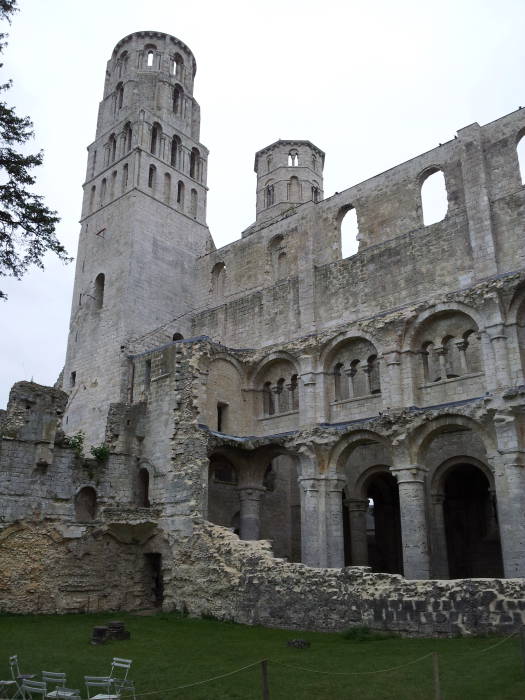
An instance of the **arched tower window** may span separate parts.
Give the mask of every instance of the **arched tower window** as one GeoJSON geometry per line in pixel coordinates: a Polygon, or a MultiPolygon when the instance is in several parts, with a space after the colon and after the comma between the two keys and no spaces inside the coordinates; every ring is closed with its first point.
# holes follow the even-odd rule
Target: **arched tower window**
{"type": "Polygon", "coordinates": [[[266,185],[265,190],[265,207],[267,208],[273,205],[274,203],[274,185],[270,183],[266,185]]]}
{"type": "Polygon", "coordinates": [[[212,270],[212,293],[218,297],[218,298],[222,298],[224,294],[224,288],[226,269],[224,262],[222,261],[215,264],[212,270]]]}
{"type": "Polygon", "coordinates": [[[443,171],[436,168],[427,172],[424,176],[421,185],[421,196],[424,226],[427,226],[440,221],[444,219],[448,210],[448,200],[445,179],[443,171]]]}
{"type": "Polygon", "coordinates": [[[197,190],[193,189],[191,191],[191,216],[194,218],[198,217],[197,216],[198,198],[197,190]]]}
{"type": "Polygon", "coordinates": [[[128,55],[127,51],[125,51],[120,55],[118,63],[118,74],[119,78],[123,76],[122,75],[126,73],[127,69],[128,55]]]}
{"type": "Polygon", "coordinates": [[[92,521],[95,519],[97,507],[97,495],[94,488],[87,486],[79,490],[75,497],[74,503],[76,520],[80,522],[87,522],[92,521]]]}
{"type": "Polygon", "coordinates": [[[177,332],[173,334],[172,339],[173,341],[177,341],[185,339],[184,338],[184,336],[180,333],[177,332]]]}
{"type": "Polygon", "coordinates": [[[320,201],[320,189],[317,183],[313,183],[311,190],[312,194],[312,200],[315,204],[316,203],[320,201]]]}
{"type": "Polygon", "coordinates": [[[170,163],[172,167],[176,167],[179,169],[181,169],[179,161],[181,152],[181,141],[180,136],[174,135],[172,139],[171,148],[171,156],[170,163]]]}
{"type": "Polygon", "coordinates": [[[184,206],[184,195],[185,187],[183,182],[179,180],[177,186],[177,203],[182,210],[184,206]]]}
{"type": "Polygon", "coordinates": [[[153,67],[154,63],[154,51],[150,48],[147,52],[147,54],[146,63],[147,67],[153,67]]]}
{"type": "Polygon", "coordinates": [[[105,276],[103,273],[99,273],[95,280],[95,295],[94,293],[95,301],[95,305],[96,309],[101,309],[104,303],[105,281],[105,276]]]}
{"type": "Polygon", "coordinates": [[[288,157],[288,166],[291,167],[295,167],[299,165],[299,155],[297,150],[293,149],[289,152],[288,157]]]}
{"type": "Polygon", "coordinates": [[[301,185],[298,177],[292,176],[288,184],[288,200],[292,202],[301,202],[301,185]]]}
{"type": "Polygon", "coordinates": [[[100,196],[100,204],[102,207],[105,203],[106,196],[107,182],[105,178],[104,178],[101,183],[100,196]]]}
{"type": "Polygon", "coordinates": [[[96,193],[96,187],[94,184],[91,188],[90,197],[89,208],[91,212],[94,210],[96,193]]]}
{"type": "Polygon", "coordinates": [[[112,134],[109,139],[109,150],[110,162],[114,162],[114,161],[116,157],[116,139],[115,134],[112,134]]]}
{"type": "Polygon", "coordinates": [[[122,177],[122,192],[123,192],[127,189],[128,181],[128,165],[127,163],[123,166],[122,177]]]}
{"type": "Polygon", "coordinates": [[[275,411],[274,399],[271,384],[271,382],[266,382],[263,386],[263,411],[265,416],[274,415],[275,411]]]}
{"type": "Polygon", "coordinates": [[[170,203],[171,195],[171,177],[169,173],[165,173],[164,178],[164,201],[167,205],[168,204],[170,203]]]}
{"type": "Polygon", "coordinates": [[[125,139],[124,137],[125,147],[125,151],[128,152],[131,150],[132,142],[132,128],[130,122],[129,122],[125,125],[124,130],[125,139]]]}
{"type": "Polygon", "coordinates": [[[173,71],[175,78],[182,81],[183,77],[184,67],[184,62],[182,57],[180,54],[176,53],[174,57],[173,71]]]}
{"type": "Polygon", "coordinates": [[[152,128],[151,135],[150,152],[155,155],[158,153],[160,146],[160,139],[162,131],[160,124],[154,123],[152,128]]]}
{"type": "Polygon", "coordinates": [[[298,380],[298,374],[292,375],[289,388],[290,392],[290,400],[289,405],[291,410],[295,411],[299,409],[299,403],[298,380]]]}
{"type": "Polygon", "coordinates": [[[155,187],[156,177],[156,169],[154,165],[150,165],[148,175],[148,187],[153,189],[155,187]]]}
{"type": "Polygon", "coordinates": [[[199,179],[200,163],[200,153],[198,149],[194,147],[191,152],[190,159],[190,176],[194,179],[199,179]]]}
{"type": "Polygon", "coordinates": [[[123,83],[118,83],[116,87],[116,109],[119,110],[121,109],[123,105],[124,87],[123,83]]]}
{"type": "Polygon", "coordinates": [[[173,91],[173,112],[177,115],[182,116],[182,112],[183,96],[184,95],[182,87],[179,85],[175,85],[173,91]]]}

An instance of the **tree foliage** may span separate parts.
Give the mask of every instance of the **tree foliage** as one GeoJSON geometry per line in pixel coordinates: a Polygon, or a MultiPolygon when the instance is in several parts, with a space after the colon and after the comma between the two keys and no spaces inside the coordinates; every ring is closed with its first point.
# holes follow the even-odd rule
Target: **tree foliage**
{"type": "MultiPolygon", "coordinates": [[[[27,155],[19,149],[34,135],[32,120],[28,117],[18,117],[14,108],[0,100],[0,276],[13,276],[19,280],[30,265],[35,265],[43,269],[43,258],[46,252],[54,252],[62,261],[69,261],[66,251],[55,235],[55,227],[59,220],[57,213],[45,206],[42,197],[30,191],[36,180],[31,170],[43,162],[43,152],[27,155]]],[[[0,20],[11,21],[11,15],[18,10],[16,0],[0,0],[0,20]]],[[[0,53],[4,50],[6,43],[6,33],[0,33],[0,53]]],[[[11,80],[0,85],[0,94],[11,88],[11,80]]],[[[6,298],[5,294],[0,290],[0,298],[6,298]]]]}

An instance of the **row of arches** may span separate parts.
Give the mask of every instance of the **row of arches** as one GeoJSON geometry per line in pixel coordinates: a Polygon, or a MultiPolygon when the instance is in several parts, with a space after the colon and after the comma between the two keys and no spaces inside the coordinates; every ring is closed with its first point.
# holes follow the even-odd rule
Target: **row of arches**
{"type": "Polygon", "coordinates": [[[125,193],[129,185],[129,163],[124,163],[120,172],[120,180],[118,169],[113,170],[109,178],[109,187],[107,177],[102,178],[97,199],[97,185],[93,184],[90,190],[89,203],[88,208],[90,213],[112,201],[117,197],[125,193]]]}
{"type": "Polygon", "coordinates": [[[495,476],[488,460],[486,442],[478,423],[462,417],[442,416],[420,429],[417,459],[422,469],[407,491],[407,476],[397,476],[400,467],[392,467],[391,446],[385,438],[365,430],[349,433],[331,448],[329,456],[316,460],[271,443],[254,453],[220,447],[210,457],[208,493],[208,518],[213,522],[233,529],[244,539],[267,539],[272,541],[275,555],[314,565],[315,557],[326,566],[367,565],[377,572],[398,573],[409,577],[458,578],[503,576],[503,566],[495,476]],[[426,575],[414,576],[414,556],[420,556],[427,561],[426,575]],[[326,517],[327,537],[319,543],[318,521],[326,517]],[[290,544],[299,529],[302,553],[298,557],[290,544]],[[418,527],[414,528],[411,513],[419,510],[418,527]],[[329,551],[340,553],[331,560],[329,551]],[[281,511],[272,510],[277,502],[281,511]]]}
{"type": "Polygon", "coordinates": [[[151,127],[150,142],[149,147],[151,153],[161,159],[168,159],[171,166],[183,172],[187,171],[191,178],[198,181],[202,181],[204,176],[205,161],[197,147],[192,147],[191,150],[184,147],[179,135],[175,134],[170,139],[163,133],[161,125],[156,121],[151,127]]]}
{"type": "MultiPolygon", "coordinates": [[[[162,201],[168,205],[173,205],[173,199],[175,199],[176,207],[181,211],[185,212],[185,184],[181,179],[177,183],[176,192],[173,192],[171,174],[166,172],[164,175],[162,187],[162,201]]],[[[158,186],[157,177],[157,169],[155,165],[151,164],[148,171],[148,188],[152,190],[153,196],[157,196],[157,190],[158,186]]],[[[194,188],[190,188],[190,199],[188,213],[192,218],[197,218],[198,210],[198,191],[194,188]]]]}
{"type": "MultiPolygon", "coordinates": [[[[321,189],[319,183],[315,181],[313,183],[301,181],[297,176],[291,176],[286,183],[286,198],[283,200],[293,203],[301,203],[307,201],[312,201],[316,203],[321,200],[321,189]]],[[[268,208],[272,206],[276,203],[276,191],[275,193],[276,183],[269,179],[264,186],[264,207],[268,208]]]]}

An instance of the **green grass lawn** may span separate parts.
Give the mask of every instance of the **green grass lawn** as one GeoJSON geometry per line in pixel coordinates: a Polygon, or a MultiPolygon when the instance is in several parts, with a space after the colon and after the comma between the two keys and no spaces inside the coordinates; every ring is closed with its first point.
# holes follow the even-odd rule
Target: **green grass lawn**
{"type": "Polygon", "coordinates": [[[137,694],[153,700],[189,699],[194,700],[216,700],[261,698],[260,667],[255,667],[211,683],[182,690],[172,690],[178,686],[219,675],[267,658],[271,700],[294,698],[320,700],[338,698],[380,699],[384,698],[433,699],[432,657],[387,673],[343,676],[336,673],[369,672],[405,664],[434,651],[439,653],[443,700],[452,700],[525,698],[525,679],[518,637],[514,637],[485,652],[500,640],[496,637],[444,639],[405,639],[393,638],[376,640],[344,639],[342,635],[305,632],[301,633],[186,618],[171,613],[145,617],[119,613],[111,615],[23,616],[0,616],[0,678],[8,678],[8,655],[18,653],[22,672],[63,671],[68,674],[68,685],[81,688],[84,697],[83,675],[102,675],[109,672],[111,659],[114,655],[133,659],[132,676],[136,683],[137,694]],[[92,627],[114,619],[124,621],[132,639],[94,647],[89,643],[92,627]],[[288,648],[286,642],[294,637],[311,641],[311,648],[303,650],[288,648]],[[325,672],[314,673],[300,668],[325,672]]]}

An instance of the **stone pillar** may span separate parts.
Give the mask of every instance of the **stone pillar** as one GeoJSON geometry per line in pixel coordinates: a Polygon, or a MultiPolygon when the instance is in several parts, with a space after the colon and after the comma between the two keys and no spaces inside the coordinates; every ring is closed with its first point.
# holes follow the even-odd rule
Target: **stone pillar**
{"type": "Polygon", "coordinates": [[[507,451],[502,450],[498,453],[489,458],[494,470],[499,527],[505,578],[525,577],[525,450],[507,451]]]}
{"type": "Polygon", "coordinates": [[[427,525],[425,505],[425,477],[427,469],[419,464],[400,467],[392,467],[391,471],[397,479],[399,493],[402,539],[404,575],[407,579],[428,579],[430,575],[430,568],[427,525]]]}
{"type": "Polygon", "coordinates": [[[386,392],[386,405],[392,408],[402,406],[403,400],[401,386],[401,370],[400,353],[397,351],[385,351],[383,354],[384,361],[387,371],[387,377],[381,377],[381,389],[384,394],[384,389],[383,384],[388,382],[388,392],[386,392]]]}
{"type": "Polygon", "coordinates": [[[314,358],[309,355],[301,355],[300,362],[301,367],[300,372],[301,383],[300,398],[300,425],[308,425],[316,422],[317,393],[316,379],[317,380],[314,363],[314,358]]]}
{"type": "Polygon", "coordinates": [[[301,500],[301,560],[305,565],[316,567],[325,566],[326,551],[323,556],[320,538],[320,499],[319,479],[315,478],[305,478],[299,477],[298,480],[300,488],[301,500]]]}
{"type": "Polygon", "coordinates": [[[366,517],[368,510],[368,499],[351,499],[346,500],[349,513],[351,545],[351,563],[355,566],[368,566],[368,552],[367,529],[366,517]]]}
{"type": "Polygon", "coordinates": [[[449,579],[448,557],[444,513],[444,503],[445,497],[443,493],[432,494],[431,500],[432,506],[432,521],[431,526],[432,548],[431,566],[432,570],[432,577],[439,579],[449,579]]]}
{"type": "Polygon", "coordinates": [[[265,489],[261,487],[252,487],[240,487],[238,490],[240,501],[240,538],[243,540],[256,540],[260,539],[260,509],[261,499],[265,489]]]}
{"type": "Polygon", "coordinates": [[[485,328],[490,339],[494,356],[494,370],[497,387],[505,387],[511,385],[509,370],[509,365],[507,351],[507,337],[504,332],[504,327],[501,323],[485,328]]]}
{"type": "Polygon", "coordinates": [[[326,566],[334,568],[340,568],[344,567],[344,544],[343,523],[342,500],[342,492],[345,482],[341,479],[328,479],[324,482],[325,486],[326,531],[327,559],[326,566]]]}

